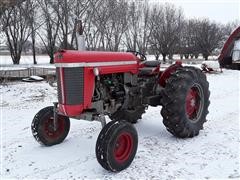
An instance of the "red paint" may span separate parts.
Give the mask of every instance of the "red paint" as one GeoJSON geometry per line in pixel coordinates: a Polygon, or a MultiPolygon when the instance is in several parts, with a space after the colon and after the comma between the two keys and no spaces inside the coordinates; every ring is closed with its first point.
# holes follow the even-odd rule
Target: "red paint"
{"type": "Polygon", "coordinates": [[[54,141],[60,137],[64,132],[65,126],[66,126],[65,122],[64,117],[60,116],[58,116],[58,126],[56,130],[54,132],[54,122],[53,117],[50,117],[48,120],[44,121],[43,128],[43,133],[44,137],[50,141],[54,141]]]}
{"type": "Polygon", "coordinates": [[[228,49],[231,47],[233,47],[233,43],[234,43],[236,39],[240,37],[240,25],[238,28],[233,31],[233,32],[229,37],[225,43],[222,49],[219,57],[218,58],[219,61],[223,61],[223,59],[227,56],[231,56],[227,53],[230,52],[232,51],[228,49]]]}
{"type": "Polygon", "coordinates": [[[65,101],[66,97],[64,91],[65,93],[65,89],[64,86],[65,88],[64,83],[64,69],[62,68],[58,69],[60,70],[60,75],[61,89],[62,102],[61,103],[65,104],[65,101]]]}
{"type": "Polygon", "coordinates": [[[182,61],[180,60],[176,60],[175,64],[182,65],[182,61]]]}
{"type": "Polygon", "coordinates": [[[165,87],[166,83],[166,81],[171,75],[171,74],[177,70],[177,68],[182,67],[182,62],[180,61],[176,61],[176,63],[168,67],[161,75],[159,79],[159,84],[163,87],[165,87]]]}
{"type": "Polygon", "coordinates": [[[105,74],[120,73],[126,73],[128,72],[134,74],[138,73],[138,66],[137,64],[133,64],[131,65],[126,65],[110,66],[106,66],[98,67],[99,71],[101,75],[105,74]]]}
{"type": "Polygon", "coordinates": [[[67,50],[63,50],[56,53],[55,56],[54,62],[57,63],[70,63],[89,62],[105,62],[124,61],[131,61],[135,60],[139,61],[137,57],[131,53],[123,52],[110,52],[92,51],[81,51],[67,50]]]}
{"type": "Polygon", "coordinates": [[[154,69],[152,73],[153,74],[157,75],[159,73],[160,69],[160,65],[159,65],[155,68],[154,69]]]}
{"type": "Polygon", "coordinates": [[[77,116],[81,114],[83,110],[83,104],[75,105],[69,105],[59,104],[58,109],[59,112],[61,112],[59,113],[64,115],[67,116],[72,117],[77,116]]]}
{"type": "Polygon", "coordinates": [[[91,107],[91,101],[93,96],[95,83],[95,76],[93,72],[93,68],[84,68],[84,100],[83,109],[87,109],[91,107]]]}
{"type": "Polygon", "coordinates": [[[200,98],[199,94],[198,89],[193,87],[193,88],[190,89],[187,94],[186,101],[186,109],[187,115],[189,119],[193,119],[196,118],[197,114],[199,110],[200,104],[200,98]]]}
{"type": "Polygon", "coordinates": [[[117,138],[114,146],[114,150],[113,154],[115,159],[118,163],[123,163],[128,160],[132,152],[133,148],[133,139],[132,135],[126,132],[122,132],[117,138]]]}

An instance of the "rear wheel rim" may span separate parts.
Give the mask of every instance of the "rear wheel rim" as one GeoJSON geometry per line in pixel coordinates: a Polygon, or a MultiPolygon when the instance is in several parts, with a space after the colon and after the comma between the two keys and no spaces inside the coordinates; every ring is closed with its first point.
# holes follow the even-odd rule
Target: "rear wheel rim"
{"type": "Polygon", "coordinates": [[[189,88],[188,92],[187,92],[185,108],[186,110],[186,114],[188,118],[191,122],[196,122],[200,119],[203,109],[204,100],[203,91],[200,85],[199,84],[195,84],[190,88],[189,88]]]}
{"type": "Polygon", "coordinates": [[[114,146],[114,156],[115,160],[119,163],[123,163],[127,161],[129,158],[132,152],[133,148],[133,138],[130,133],[129,133],[123,132],[125,133],[121,133],[117,138],[116,142],[114,146]]]}
{"type": "Polygon", "coordinates": [[[58,115],[57,124],[57,128],[58,129],[54,130],[54,118],[52,117],[50,117],[44,122],[43,127],[43,133],[45,138],[49,141],[54,141],[58,139],[64,134],[65,128],[65,122],[63,117],[59,116],[58,115]]]}

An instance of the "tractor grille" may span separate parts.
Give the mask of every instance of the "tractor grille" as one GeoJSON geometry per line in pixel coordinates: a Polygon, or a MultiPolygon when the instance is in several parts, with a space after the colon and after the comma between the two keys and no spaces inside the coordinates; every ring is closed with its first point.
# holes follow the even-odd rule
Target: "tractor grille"
{"type": "Polygon", "coordinates": [[[73,105],[82,104],[83,102],[83,96],[84,76],[84,71],[83,67],[76,67],[72,68],[64,68],[62,69],[63,75],[63,84],[64,92],[65,102],[63,102],[64,99],[62,93],[62,85],[60,72],[60,68],[57,68],[56,71],[57,79],[58,95],[58,99],[59,103],[63,103],[67,105],[73,105]]]}
{"type": "Polygon", "coordinates": [[[57,82],[57,86],[58,100],[59,103],[62,103],[63,100],[62,99],[61,82],[61,80],[60,75],[61,77],[60,72],[60,68],[56,68],[56,72],[57,82]]]}

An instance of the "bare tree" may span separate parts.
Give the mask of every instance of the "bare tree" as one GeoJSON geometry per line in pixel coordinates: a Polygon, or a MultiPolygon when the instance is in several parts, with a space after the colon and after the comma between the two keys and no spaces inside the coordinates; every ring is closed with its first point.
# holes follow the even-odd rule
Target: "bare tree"
{"type": "Polygon", "coordinates": [[[70,34],[70,30],[73,29],[74,24],[73,23],[71,20],[71,18],[73,15],[73,11],[74,1],[76,0],[57,0],[55,4],[52,6],[58,17],[59,23],[60,24],[59,29],[59,36],[61,44],[61,48],[65,49],[69,49],[70,47],[69,40],[68,42],[68,37],[70,34]]]}
{"type": "Polygon", "coordinates": [[[239,28],[240,20],[235,20],[231,22],[230,22],[225,25],[222,26],[224,35],[226,35],[228,37],[238,26],[239,28]]]}
{"type": "Polygon", "coordinates": [[[195,34],[195,37],[194,37],[197,44],[197,46],[199,50],[202,54],[204,58],[205,59],[207,60],[209,55],[217,48],[219,48],[223,38],[224,38],[223,31],[222,33],[221,25],[214,22],[210,22],[208,19],[204,19],[202,20],[198,20],[196,21],[197,25],[196,25],[194,30],[195,34]]]}
{"type": "MultiPolygon", "coordinates": [[[[0,33],[0,46],[5,43],[4,36],[4,35],[1,31],[0,33]]],[[[1,26],[0,28],[1,30],[1,26]]]]}
{"type": "Polygon", "coordinates": [[[104,37],[104,28],[103,28],[106,23],[106,16],[105,12],[101,10],[102,5],[101,2],[103,1],[98,1],[96,0],[96,2],[91,1],[91,2],[87,11],[86,10],[86,14],[84,24],[84,33],[86,40],[86,45],[88,50],[93,50],[100,49],[101,45],[101,41],[102,43],[103,42],[103,46],[105,44],[102,40],[102,37],[104,37]]]}
{"type": "Polygon", "coordinates": [[[108,0],[107,3],[108,14],[109,18],[106,24],[105,31],[105,37],[106,45],[106,49],[112,51],[118,51],[120,46],[121,41],[125,31],[127,30],[127,11],[128,3],[123,0],[118,1],[112,0],[108,0]]]}
{"type": "Polygon", "coordinates": [[[106,43],[107,45],[105,38],[106,31],[106,27],[110,17],[107,8],[108,7],[106,1],[102,0],[99,3],[99,5],[95,7],[95,6],[92,2],[91,6],[93,9],[88,11],[88,18],[89,16],[88,25],[88,29],[84,29],[87,30],[84,32],[86,37],[87,37],[87,44],[91,45],[91,48],[94,49],[98,48],[96,49],[106,50],[106,43]]]}
{"type": "Polygon", "coordinates": [[[179,45],[178,48],[177,52],[178,54],[179,52],[181,59],[184,55],[186,59],[188,59],[190,55],[193,59],[194,55],[196,57],[198,57],[199,51],[199,49],[198,49],[195,37],[195,31],[197,23],[196,22],[194,19],[189,19],[191,20],[186,20],[184,21],[184,25],[182,30],[180,34],[180,40],[178,44],[179,45]]]}
{"type": "Polygon", "coordinates": [[[180,38],[180,33],[182,29],[183,25],[183,14],[181,9],[177,9],[174,5],[170,4],[163,4],[165,5],[155,7],[152,12],[151,15],[151,26],[152,30],[151,37],[151,47],[154,52],[155,52],[156,58],[157,60],[159,56],[159,54],[162,54],[164,63],[166,59],[167,54],[168,55],[172,56],[173,53],[180,38]]]}
{"type": "Polygon", "coordinates": [[[87,21],[85,21],[85,25],[84,32],[86,38],[88,49],[97,49],[114,51],[118,51],[122,42],[123,37],[124,33],[127,29],[127,15],[128,3],[123,0],[118,1],[112,0],[95,0],[97,3],[90,3],[90,7],[87,11],[87,21]]]}
{"type": "Polygon", "coordinates": [[[145,54],[148,48],[151,31],[150,24],[150,9],[147,2],[143,1],[145,2],[134,2],[130,3],[128,13],[128,27],[126,32],[125,33],[125,43],[128,49],[136,51],[140,51],[145,54]]]}
{"type": "Polygon", "coordinates": [[[0,17],[1,17],[4,11],[9,8],[21,3],[25,1],[26,0],[1,0],[0,3],[0,17]]]}
{"type": "MultiPolygon", "coordinates": [[[[84,20],[84,22],[90,17],[87,14],[88,11],[90,11],[94,12],[94,6],[95,8],[100,0],[84,0],[78,1],[80,0],[75,0],[73,10],[73,16],[71,16],[71,21],[73,22],[74,26],[71,33],[72,34],[71,39],[70,47],[74,48],[74,42],[76,42],[78,41],[74,41],[76,37],[77,23],[78,25],[79,20],[84,20]],[[91,8],[91,5],[95,5],[93,6],[91,8]]],[[[77,43],[76,44],[77,47],[77,43]]]]}
{"type": "Polygon", "coordinates": [[[131,2],[133,3],[130,3],[128,14],[128,28],[126,32],[125,33],[126,41],[126,45],[129,50],[132,50],[137,51],[137,40],[139,32],[140,26],[141,16],[141,12],[139,8],[137,6],[136,2],[131,2]]]}
{"type": "Polygon", "coordinates": [[[139,34],[137,42],[138,50],[144,54],[145,54],[147,50],[149,45],[150,37],[152,30],[150,27],[150,9],[148,5],[147,1],[144,1],[144,4],[142,4],[141,8],[143,12],[142,13],[142,22],[141,26],[139,30],[139,34]]]}
{"type": "Polygon", "coordinates": [[[33,62],[35,64],[37,64],[36,57],[36,30],[37,30],[39,25],[38,24],[36,13],[37,13],[38,5],[36,2],[37,1],[32,0],[27,0],[26,2],[28,3],[28,7],[29,9],[28,10],[29,14],[27,18],[28,18],[29,26],[31,30],[31,38],[32,42],[31,47],[32,45],[33,62]]]}
{"type": "Polygon", "coordinates": [[[24,43],[26,42],[31,33],[31,31],[28,25],[29,24],[27,16],[28,16],[28,12],[29,6],[28,8],[28,3],[24,2],[25,3],[19,3],[13,7],[8,8],[4,11],[2,19],[1,19],[3,27],[3,31],[4,31],[7,38],[7,42],[10,50],[12,60],[14,64],[19,64],[24,43]]]}
{"type": "Polygon", "coordinates": [[[60,29],[59,36],[61,44],[61,48],[66,49],[73,49],[74,47],[74,41],[76,34],[76,29],[77,21],[78,19],[82,19],[84,14],[88,8],[89,4],[97,0],[80,0],[82,1],[76,0],[57,0],[57,5],[53,7],[58,17],[60,24],[59,31],[60,29]]]}
{"type": "Polygon", "coordinates": [[[41,33],[40,31],[37,31],[37,33],[41,40],[50,58],[50,63],[53,63],[54,59],[54,54],[57,49],[57,39],[59,31],[60,23],[59,17],[56,13],[56,8],[58,7],[58,3],[55,2],[57,1],[51,0],[38,0],[38,3],[41,8],[43,15],[44,22],[45,22],[41,29],[41,33]]]}

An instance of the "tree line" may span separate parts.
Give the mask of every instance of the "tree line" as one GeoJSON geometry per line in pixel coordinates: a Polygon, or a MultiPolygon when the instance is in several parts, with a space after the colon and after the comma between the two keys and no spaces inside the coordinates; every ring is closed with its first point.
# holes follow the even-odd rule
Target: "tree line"
{"type": "Polygon", "coordinates": [[[132,50],[154,55],[157,60],[162,56],[164,62],[167,58],[172,59],[174,54],[180,54],[180,58],[197,58],[200,54],[206,59],[216,51],[220,49],[232,30],[237,26],[237,22],[225,24],[217,23],[208,19],[189,19],[184,17],[184,13],[182,9],[171,4],[148,3],[146,0],[133,1],[121,0],[27,0],[4,10],[1,14],[1,36],[6,38],[11,55],[14,64],[19,64],[24,45],[27,41],[31,41],[31,47],[33,54],[33,63],[36,64],[36,44],[41,44],[50,58],[50,63],[53,63],[54,53],[59,49],[76,49],[76,28],[78,20],[81,19],[83,23],[84,33],[87,50],[116,51],[132,50]]]}

